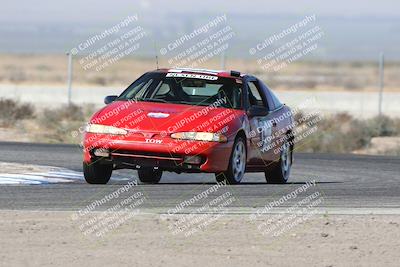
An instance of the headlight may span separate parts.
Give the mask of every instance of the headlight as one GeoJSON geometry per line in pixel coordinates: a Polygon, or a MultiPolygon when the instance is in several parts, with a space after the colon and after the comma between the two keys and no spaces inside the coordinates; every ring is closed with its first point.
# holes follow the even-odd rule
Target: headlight
{"type": "Polygon", "coordinates": [[[102,125],[96,124],[88,124],[86,127],[86,132],[91,133],[105,134],[116,135],[125,135],[129,132],[123,129],[111,126],[102,125]]]}
{"type": "Polygon", "coordinates": [[[206,141],[215,142],[227,142],[227,137],[221,134],[216,133],[200,132],[178,132],[180,133],[175,133],[171,134],[171,138],[175,139],[186,140],[206,141]]]}

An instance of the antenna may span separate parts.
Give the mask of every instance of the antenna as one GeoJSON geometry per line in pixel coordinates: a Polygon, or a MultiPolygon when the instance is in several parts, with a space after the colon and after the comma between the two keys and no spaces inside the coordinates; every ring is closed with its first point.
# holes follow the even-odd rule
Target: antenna
{"type": "Polygon", "coordinates": [[[224,70],[225,70],[226,60],[226,54],[224,49],[221,54],[221,60],[220,58],[221,68],[219,69],[224,70]]]}
{"type": "Polygon", "coordinates": [[[156,61],[156,65],[157,69],[159,69],[158,54],[157,48],[157,44],[155,40],[154,42],[155,56],[156,61]]]}

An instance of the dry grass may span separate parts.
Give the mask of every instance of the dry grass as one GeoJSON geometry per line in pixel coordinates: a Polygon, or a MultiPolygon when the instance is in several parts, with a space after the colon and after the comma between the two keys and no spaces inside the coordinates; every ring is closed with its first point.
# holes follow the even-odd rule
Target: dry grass
{"type": "Polygon", "coordinates": [[[22,103],[10,99],[6,99],[0,98],[0,126],[7,127],[13,126],[20,120],[32,118],[34,117],[34,109],[33,105],[26,103],[22,103]]]}
{"type": "Polygon", "coordinates": [[[40,112],[37,119],[37,124],[41,130],[39,132],[35,137],[35,141],[54,143],[70,143],[79,144],[82,137],[81,135],[82,131],[80,130],[90,118],[95,110],[93,106],[87,106],[83,107],[72,104],[73,105],[67,105],[54,109],[45,109],[40,112]]]}
{"type": "MultiPolygon", "coordinates": [[[[316,124],[318,130],[313,134],[308,136],[298,144],[298,148],[297,151],[306,152],[340,153],[351,153],[356,150],[360,151],[369,147],[372,138],[377,137],[387,137],[400,136],[400,119],[395,119],[384,116],[378,116],[370,119],[362,120],[356,119],[346,113],[341,113],[334,115],[328,116],[316,124]]],[[[394,148],[382,153],[385,154],[393,154],[393,150],[395,151],[400,150],[400,147],[394,148]]]]}

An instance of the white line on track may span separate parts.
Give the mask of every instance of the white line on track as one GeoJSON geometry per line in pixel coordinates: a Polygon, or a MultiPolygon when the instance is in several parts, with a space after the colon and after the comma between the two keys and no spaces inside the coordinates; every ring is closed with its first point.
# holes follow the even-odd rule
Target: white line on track
{"type": "Polygon", "coordinates": [[[30,184],[34,185],[37,184],[64,183],[80,181],[84,180],[82,173],[78,172],[60,169],[61,170],[51,170],[47,172],[36,172],[38,173],[33,172],[23,173],[19,174],[11,173],[0,174],[0,185],[30,184]]]}

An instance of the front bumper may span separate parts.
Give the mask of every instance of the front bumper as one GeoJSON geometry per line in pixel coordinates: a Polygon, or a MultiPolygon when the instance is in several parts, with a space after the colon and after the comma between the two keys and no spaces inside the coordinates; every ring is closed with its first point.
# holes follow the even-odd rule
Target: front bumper
{"type": "Polygon", "coordinates": [[[86,133],[84,139],[83,160],[87,163],[98,161],[105,163],[114,164],[116,169],[123,168],[139,169],[145,167],[157,167],[161,170],[180,172],[217,172],[226,171],[228,167],[233,141],[229,141],[226,143],[206,142],[179,140],[171,139],[169,136],[165,137],[157,136],[157,140],[161,140],[161,143],[148,143],[145,138],[141,138],[129,139],[125,137],[86,133]],[[98,157],[94,155],[93,150],[103,148],[110,152],[110,157],[98,157]],[[191,156],[200,156],[202,161],[198,164],[186,163],[184,159],[191,156]]]}

